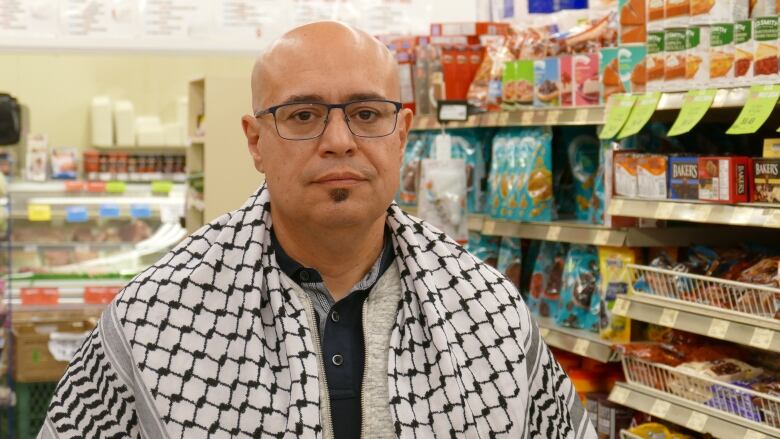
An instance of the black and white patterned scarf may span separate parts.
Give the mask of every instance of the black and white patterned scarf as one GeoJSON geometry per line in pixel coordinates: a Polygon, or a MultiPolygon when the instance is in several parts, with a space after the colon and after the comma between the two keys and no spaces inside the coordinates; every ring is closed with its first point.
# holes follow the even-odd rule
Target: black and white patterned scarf
{"type": "MultiPolygon", "coordinates": [[[[128,284],[108,309],[72,362],[57,389],[40,437],[75,438],[124,437],[174,438],[229,437],[322,437],[317,352],[303,306],[284,284],[270,243],[271,209],[268,191],[263,185],[241,209],[225,215],[200,230],[128,284]]],[[[391,415],[398,438],[460,437],[475,438],[567,438],[596,437],[568,377],[553,359],[515,288],[499,273],[479,261],[439,231],[391,205],[386,222],[390,228],[403,290],[391,336],[388,370],[391,415]]]]}

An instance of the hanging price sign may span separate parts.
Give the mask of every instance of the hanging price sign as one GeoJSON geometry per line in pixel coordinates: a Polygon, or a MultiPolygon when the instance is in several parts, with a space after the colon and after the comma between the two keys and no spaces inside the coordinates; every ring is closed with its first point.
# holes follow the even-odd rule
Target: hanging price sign
{"type": "Polygon", "coordinates": [[[681,109],[677,117],[668,134],[670,136],[675,136],[687,133],[702,119],[711,106],[717,91],[714,89],[705,89],[703,90],[691,90],[687,92],[681,109]]]}
{"type": "Polygon", "coordinates": [[[748,98],[742,110],[736,120],[727,131],[727,134],[748,134],[755,133],[766,121],[775,107],[780,96],[780,85],[756,85],[751,87],[748,98]]]}

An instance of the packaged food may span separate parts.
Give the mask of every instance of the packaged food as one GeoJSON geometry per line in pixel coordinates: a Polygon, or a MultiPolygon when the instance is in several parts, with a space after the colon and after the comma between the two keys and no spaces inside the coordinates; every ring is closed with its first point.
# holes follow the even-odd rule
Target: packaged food
{"type": "Polygon", "coordinates": [[[538,107],[556,107],[560,105],[560,94],[561,90],[560,83],[560,73],[558,57],[551,57],[540,60],[534,61],[534,76],[535,82],[534,105],[538,107]]]}
{"type": "Polygon", "coordinates": [[[620,63],[618,55],[619,48],[604,48],[600,50],[599,76],[601,79],[601,103],[604,105],[612,94],[625,93],[626,90],[620,76],[620,63]]]}
{"type": "Polygon", "coordinates": [[[647,80],[646,63],[647,48],[645,45],[637,46],[623,47],[619,48],[619,70],[624,89],[630,93],[643,93],[646,89],[647,80]]]}
{"type": "Polygon", "coordinates": [[[533,105],[535,77],[534,61],[530,60],[521,60],[516,62],[515,79],[514,83],[516,100],[517,104],[522,105],[533,105]]]}
{"type": "Polygon", "coordinates": [[[740,282],[777,287],[780,282],[780,257],[771,257],[767,258],[764,258],[741,273],[737,280],[740,282]]]}
{"type": "Polygon", "coordinates": [[[763,152],[762,156],[765,158],[780,158],[780,139],[773,138],[775,139],[765,139],[763,146],[763,152]]]}
{"type": "Polygon", "coordinates": [[[776,0],[748,0],[748,4],[749,18],[753,18],[776,15],[777,13],[777,4],[776,0]]]}
{"type": "Polygon", "coordinates": [[[505,73],[505,67],[515,59],[504,38],[491,41],[485,48],[485,53],[470,85],[467,96],[468,102],[476,107],[488,110],[495,110],[501,107],[504,90],[503,89],[505,73]]]}
{"type": "Polygon", "coordinates": [[[401,170],[401,181],[399,193],[399,204],[409,206],[417,206],[417,190],[420,162],[423,158],[427,157],[429,148],[431,135],[427,133],[419,133],[413,132],[409,134],[407,146],[404,152],[404,159],[401,170]]]}
{"type": "Polygon", "coordinates": [[[669,159],[669,198],[674,199],[688,199],[695,200],[699,198],[698,159],[698,157],[692,156],[671,156],[669,159]]]}
{"type": "Polygon", "coordinates": [[[676,368],[689,373],[698,374],[720,381],[728,383],[740,380],[748,380],[759,376],[764,370],[754,367],[740,360],[729,358],[723,358],[710,361],[698,362],[689,362],[681,364],[676,368]]]}
{"type": "Polygon", "coordinates": [[[608,399],[608,395],[606,393],[596,392],[590,392],[585,395],[586,403],[586,409],[588,413],[588,417],[590,421],[593,425],[594,429],[598,429],[598,405],[601,400],[608,399]]]}
{"type": "Polygon", "coordinates": [[[522,253],[521,240],[517,238],[502,237],[500,243],[498,259],[496,268],[515,286],[519,288],[522,268],[521,262],[522,260],[522,253]]]}
{"type": "Polygon", "coordinates": [[[757,158],[753,160],[753,178],[752,201],[756,202],[775,203],[780,203],[780,159],[776,158],[757,158]]]}
{"type": "Polygon", "coordinates": [[[500,238],[481,234],[476,232],[469,232],[469,240],[467,246],[467,250],[473,255],[492,267],[496,267],[498,262],[499,252],[500,238]]]}
{"type": "Polygon", "coordinates": [[[637,165],[638,155],[635,151],[614,151],[613,156],[614,182],[614,191],[615,195],[633,198],[637,197],[638,191],[637,165]]]}
{"type": "Polygon", "coordinates": [[[28,134],[27,138],[25,178],[32,181],[45,181],[47,177],[48,163],[48,138],[46,135],[34,134],[28,134]]]}
{"type": "Polygon", "coordinates": [[[508,218],[510,187],[509,165],[512,157],[513,151],[509,144],[509,140],[511,136],[511,130],[499,130],[495,135],[492,142],[491,167],[488,179],[488,203],[487,210],[490,215],[495,218],[508,218]]]}
{"type": "Polygon", "coordinates": [[[480,140],[473,130],[461,130],[450,135],[451,141],[451,158],[458,159],[464,159],[466,165],[467,187],[467,209],[469,213],[479,213],[483,211],[482,181],[485,175],[485,162],[482,156],[480,140]]]}
{"type": "Polygon", "coordinates": [[[753,74],[753,65],[754,57],[752,28],[753,24],[752,20],[742,20],[734,23],[734,52],[735,56],[734,67],[734,76],[738,84],[748,83],[752,80],[753,74]]]}
{"type": "Polygon", "coordinates": [[[510,178],[515,179],[510,187],[510,219],[518,221],[551,221],[553,204],[552,157],[552,134],[549,128],[534,127],[536,128],[525,128],[514,131],[509,141],[514,151],[512,161],[510,165],[510,178]]]}
{"type": "Polygon", "coordinates": [[[664,31],[664,48],[665,52],[664,75],[664,88],[667,90],[680,90],[687,87],[685,80],[687,69],[686,40],[686,28],[671,28],[664,31]]]}
{"type": "MultiPolygon", "coordinates": [[[[573,56],[569,55],[560,56],[559,62],[560,72],[560,83],[561,87],[560,98],[560,104],[564,107],[569,107],[574,105],[574,86],[573,77],[574,73],[573,66],[573,56]]],[[[596,80],[596,86],[598,90],[598,83],[596,80]]]]}
{"type": "Polygon", "coordinates": [[[622,316],[614,315],[612,310],[616,301],[619,296],[628,294],[632,279],[627,265],[637,263],[637,255],[635,250],[628,248],[606,247],[599,247],[598,251],[601,283],[600,288],[601,298],[604,308],[604,315],[600,318],[599,333],[602,338],[618,343],[627,343],[631,341],[630,320],[622,316]]]}
{"type": "Polygon", "coordinates": [[[665,0],[648,0],[647,4],[648,24],[648,31],[658,31],[663,30],[665,23],[665,0]]]}
{"type": "Polygon", "coordinates": [[[646,5],[644,0],[618,0],[619,20],[620,25],[619,30],[619,44],[623,45],[628,44],[640,44],[645,43],[646,39],[648,17],[647,16],[646,5]]]}
{"type": "Polygon", "coordinates": [[[529,291],[529,301],[528,306],[532,313],[539,316],[555,318],[558,314],[560,302],[560,294],[562,286],[562,279],[568,248],[568,244],[556,242],[542,241],[538,254],[534,264],[534,269],[531,279],[529,291]]]}
{"type": "Polygon", "coordinates": [[[634,414],[633,410],[624,406],[610,402],[609,400],[601,400],[599,404],[598,421],[598,435],[599,439],[617,439],[621,437],[620,431],[629,428],[634,414]]]}
{"type": "Polygon", "coordinates": [[[561,294],[560,308],[556,320],[558,325],[597,332],[600,314],[601,302],[598,287],[599,281],[598,254],[595,246],[577,245],[572,245],[567,256],[563,279],[563,288],[561,294]]]}
{"type": "Polygon", "coordinates": [[[690,21],[690,0],[665,0],[665,27],[680,26],[686,26],[690,21]]]}
{"type": "Polygon", "coordinates": [[[517,62],[507,62],[504,67],[502,76],[500,108],[505,111],[512,111],[518,103],[517,88],[516,89],[517,79],[517,70],[518,66],[517,62]]]}
{"type": "Polygon", "coordinates": [[[749,198],[748,179],[750,171],[750,159],[746,157],[699,157],[699,199],[703,201],[709,201],[729,203],[747,202],[749,198]]]}
{"type": "Polygon", "coordinates": [[[778,76],[778,16],[757,17],[753,21],[754,63],[753,68],[754,78],[763,82],[774,82],[778,76]]]}
{"type": "Polygon", "coordinates": [[[436,160],[424,159],[421,162],[421,174],[420,193],[418,197],[418,214],[420,218],[427,221],[444,232],[454,240],[463,243],[467,242],[468,236],[466,205],[467,192],[466,183],[466,166],[463,159],[436,160]]]}
{"type": "Polygon", "coordinates": [[[671,434],[670,430],[665,426],[661,424],[655,423],[645,423],[638,426],[632,428],[627,430],[632,434],[644,439],[668,438],[671,434]]]}
{"type": "Polygon", "coordinates": [[[574,209],[575,219],[584,221],[590,218],[590,202],[592,198],[597,170],[598,170],[600,142],[591,128],[571,127],[560,130],[558,134],[562,139],[566,149],[567,157],[573,181],[574,209]]]}
{"type": "Polygon", "coordinates": [[[52,149],[50,158],[51,162],[51,179],[75,179],[78,174],[78,150],[75,148],[67,148],[60,147],[52,149]]]}
{"type": "Polygon", "coordinates": [[[574,80],[573,84],[574,92],[574,106],[582,106],[597,105],[600,101],[599,64],[599,54],[591,53],[593,54],[579,54],[572,57],[574,80]]]}
{"type": "Polygon", "coordinates": [[[710,46],[708,63],[709,71],[708,78],[709,80],[708,85],[728,85],[733,83],[734,77],[734,60],[735,56],[734,43],[734,23],[722,23],[720,24],[713,24],[710,29],[710,46]]]}
{"type": "Polygon", "coordinates": [[[690,13],[692,22],[698,24],[707,24],[731,22],[747,19],[749,15],[748,6],[748,0],[690,0],[690,13]]]}
{"type": "Polygon", "coordinates": [[[710,27],[703,25],[686,27],[686,63],[685,84],[689,87],[707,86],[709,79],[709,61],[710,27]]]}
{"type": "Polygon", "coordinates": [[[667,157],[664,155],[650,154],[643,154],[637,157],[637,197],[649,199],[667,199],[667,157]]]}
{"type": "Polygon", "coordinates": [[[664,82],[664,60],[665,56],[664,47],[664,31],[649,31],[647,37],[647,63],[646,67],[647,77],[647,91],[658,91],[662,90],[664,82]]]}

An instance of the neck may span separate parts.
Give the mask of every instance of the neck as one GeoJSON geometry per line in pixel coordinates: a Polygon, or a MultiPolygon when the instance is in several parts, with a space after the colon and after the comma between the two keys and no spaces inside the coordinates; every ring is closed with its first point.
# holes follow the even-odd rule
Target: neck
{"type": "Polygon", "coordinates": [[[279,243],[287,254],[303,266],[316,269],[322,277],[325,284],[335,301],[342,299],[349,291],[371,268],[382,251],[384,240],[384,230],[386,218],[384,214],[375,221],[369,224],[336,229],[297,224],[279,216],[272,209],[271,213],[274,232],[279,243]]]}

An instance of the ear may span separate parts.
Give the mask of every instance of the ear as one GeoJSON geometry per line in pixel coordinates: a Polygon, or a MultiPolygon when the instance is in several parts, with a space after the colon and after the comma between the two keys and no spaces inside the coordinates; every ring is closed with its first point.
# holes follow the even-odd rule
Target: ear
{"type": "Polygon", "coordinates": [[[264,167],[259,142],[259,123],[255,117],[251,115],[246,115],[242,117],[242,126],[247,140],[247,144],[250,154],[252,157],[255,167],[259,172],[264,173],[264,167]]]}
{"type": "Polygon", "coordinates": [[[407,145],[408,137],[410,131],[412,127],[413,119],[413,111],[407,108],[403,108],[399,113],[398,118],[398,128],[397,126],[401,147],[399,152],[400,154],[400,160],[403,161],[404,152],[407,145]]]}

